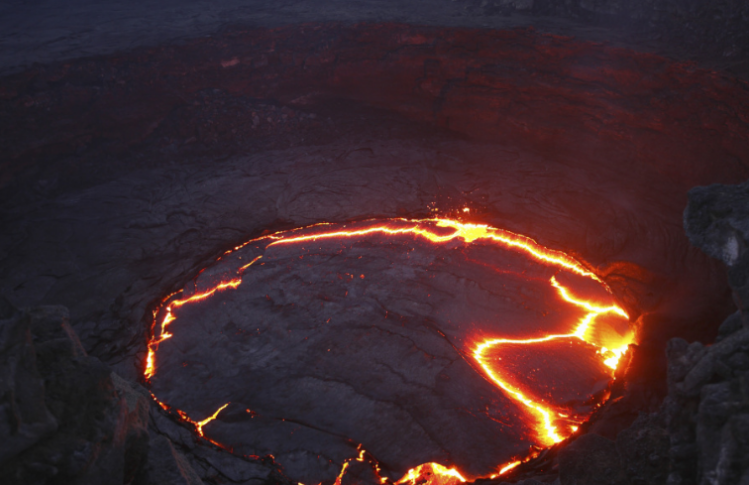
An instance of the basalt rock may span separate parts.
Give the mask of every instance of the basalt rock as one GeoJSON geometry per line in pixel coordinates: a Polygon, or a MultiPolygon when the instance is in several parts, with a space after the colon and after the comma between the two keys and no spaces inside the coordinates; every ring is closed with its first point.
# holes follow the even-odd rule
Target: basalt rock
{"type": "Polygon", "coordinates": [[[181,485],[202,485],[203,482],[190,465],[184,455],[177,450],[169,439],[163,436],[155,435],[151,441],[147,467],[143,470],[142,475],[137,483],[140,485],[160,485],[164,484],[181,485]]]}
{"type": "Polygon", "coordinates": [[[720,327],[715,345],[705,346],[698,342],[689,343],[682,339],[672,339],[667,347],[668,367],[668,394],[660,412],[667,425],[670,443],[668,484],[697,485],[724,485],[744,483],[749,479],[749,450],[747,437],[749,433],[749,329],[747,323],[749,256],[747,245],[749,238],[749,182],[735,186],[719,185],[693,188],[689,193],[689,204],[684,214],[685,230],[691,242],[712,257],[722,260],[728,266],[728,279],[739,310],[727,318],[720,327]]]}
{"type": "Polygon", "coordinates": [[[560,452],[560,462],[559,477],[562,485],[625,485],[627,480],[619,454],[613,441],[596,434],[585,434],[560,452]]]}
{"type": "Polygon", "coordinates": [[[68,323],[67,308],[46,306],[19,311],[0,323],[2,329],[3,409],[5,416],[1,439],[0,475],[4,483],[29,485],[50,483],[91,484],[130,484],[143,465],[148,444],[147,423],[148,401],[147,396],[111,372],[110,368],[94,357],[88,356],[68,323]]]}
{"type": "Polygon", "coordinates": [[[728,267],[728,277],[735,301],[740,310],[745,327],[749,328],[749,182],[737,185],[728,185],[716,184],[706,187],[696,187],[689,191],[689,204],[684,213],[684,223],[687,234],[692,244],[714,258],[722,260],[728,267]]]}
{"type": "Polygon", "coordinates": [[[15,457],[57,429],[57,421],[50,412],[45,401],[44,382],[36,366],[36,358],[28,320],[19,317],[9,304],[0,324],[0,370],[2,377],[0,390],[2,394],[0,428],[0,433],[4,438],[0,443],[0,462],[4,462],[15,457]]]}
{"type": "Polygon", "coordinates": [[[670,450],[671,468],[668,483],[695,484],[738,484],[749,469],[746,424],[749,420],[749,395],[746,388],[749,383],[749,330],[741,329],[725,337],[719,342],[701,352],[689,352],[691,346],[680,340],[671,341],[669,352],[669,379],[672,387],[663,407],[662,413],[667,421],[671,445],[670,450]],[[699,375],[699,379],[688,382],[695,373],[699,375]]]}

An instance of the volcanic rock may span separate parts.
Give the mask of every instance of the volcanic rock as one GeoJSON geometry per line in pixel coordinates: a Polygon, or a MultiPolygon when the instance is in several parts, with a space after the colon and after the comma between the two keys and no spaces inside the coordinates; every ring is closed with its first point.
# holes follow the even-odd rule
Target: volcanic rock
{"type": "Polygon", "coordinates": [[[57,427],[57,422],[45,403],[45,395],[44,382],[37,368],[35,352],[30,330],[29,319],[20,318],[8,304],[0,323],[0,354],[3,358],[0,362],[2,375],[0,392],[3,397],[0,436],[4,436],[0,444],[0,462],[6,462],[55,431],[57,427]]]}
{"type": "Polygon", "coordinates": [[[148,444],[147,420],[148,398],[113,373],[106,365],[94,357],[88,356],[68,323],[68,311],[63,306],[33,308],[17,312],[0,326],[3,330],[3,363],[7,373],[2,384],[13,386],[5,391],[4,409],[10,428],[3,430],[3,458],[0,463],[0,473],[8,484],[40,484],[49,482],[79,484],[131,483],[143,464],[148,444]]]}
{"type": "MultiPolygon", "coordinates": [[[[617,433],[615,446],[602,436],[587,434],[576,439],[546,462],[557,463],[560,483],[631,483],[635,484],[724,485],[744,484],[749,478],[749,427],[749,329],[743,324],[746,313],[742,307],[746,282],[743,277],[749,270],[746,246],[749,234],[749,182],[735,186],[719,185],[693,188],[689,193],[689,204],[684,213],[684,227],[691,243],[728,265],[729,282],[740,310],[728,316],[720,326],[715,343],[707,346],[699,342],[690,343],[680,338],[670,339],[666,349],[668,394],[657,412],[641,413],[632,425],[617,433]]],[[[636,388],[630,388],[627,393],[602,412],[605,416],[626,401],[637,396],[636,388]]],[[[588,430],[594,433],[601,432],[595,417],[588,430]]],[[[532,470],[540,465],[533,461],[517,468],[532,470]]]]}
{"type": "Polygon", "coordinates": [[[284,485],[293,485],[274,461],[272,457],[245,457],[215,446],[197,436],[193,427],[189,427],[170,416],[160,407],[154,403],[150,410],[150,418],[151,442],[159,440],[156,445],[158,449],[150,454],[144,471],[136,481],[137,485],[143,481],[147,482],[156,480],[152,477],[181,475],[176,480],[186,479],[195,474],[207,483],[217,483],[256,484],[261,481],[284,485]],[[158,437],[167,438],[168,446],[158,437]],[[164,461],[164,453],[168,458],[164,461]]]}
{"type": "MultiPolygon", "coordinates": [[[[677,369],[684,365],[692,366],[684,381],[695,371],[703,377],[685,387],[679,385],[668,396],[663,408],[671,437],[671,472],[668,482],[691,484],[703,483],[732,484],[739,483],[749,464],[745,458],[749,452],[743,432],[749,411],[747,406],[746,383],[745,356],[749,347],[749,330],[743,329],[726,337],[718,343],[708,348],[706,353],[696,362],[678,364],[674,363],[670,368],[677,369]],[[716,362],[726,366],[728,373],[708,372],[714,370],[716,362]]],[[[669,360],[680,359],[679,354],[670,353],[669,360]]],[[[672,381],[679,381],[678,376],[671,376],[672,381]]]]}
{"type": "Polygon", "coordinates": [[[720,325],[716,342],[717,342],[738,331],[742,328],[743,324],[742,316],[740,310],[731,315],[720,325]]]}
{"type": "Polygon", "coordinates": [[[689,194],[689,204],[684,214],[684,225],[691,242],[712,256],[721,259],[728,267],[728,279],[739,311],[729,316],[720,327],[716,343],[707,347],[697,342],[690,344],[680,338],[671,340],[667,348],[669,393],[663,405],[661,413],[667,423],[670,440],[670,471],[668,483],[693,484],[742,484],[749,476],[749,451],[747,439],[749,416],[748,374],[749,362],[749,329],[746,325],[747,282],[745,277],[749,271],[746,245],[749,237],[749,182],[735,186],[717,185],[693,188],[689,194]]]}
{"type": "Polygon", "coordinates": [[[142,476],[138,477],[137,485],[161,485],[165,484],[182,485],[203,485],[202,481],[192,468],[187,460],[180,452],[176,450],[171,442],[168,438],[157,435],[150,440],[150,447],[148,455],[148,464],[142,472],[142,476]]]}
{"type": "Polygon", "coordinates": [[[570,250],[599,270],[636,317],[643,312],[643,336],[663,342],[679,332],[700,338],[698,327],[684,322],[723,320],[714,310],[726,284],[716,266],[683,241],[678,223],[685,189],[695,184],[736,181],[745,175],[740,163],[747,146],[740,114],[748,102],[740,85],[653,56],[526,31],[492,32],[390,25],[328,26],[233,32],[224,37],[55,66],[7,79],[6,142],[10,155],[3,177],[22,173],[30,178],[28,191],[20,176],[9,192],[1,245],[0,291],[19,307],[56,302],[72,309],[72,323],[86,349],[132,381],[141,374],[144,321],[152,303],[178,288],[221,252],[262,232],[326,221],[345,221],[377,216],[419,216],[471,207],[471,218],[535,237],[545,245],[570,250]],[[240,59],[227,69],[216,59],[240,59]],[[720,163],[703,164],[707,156],[719,156],[720,163]],[[686,279],[686,266],[701,276],[686,279]]]}
{"type": "Polygon", "coordinates": [[[713,257],[721,260],[730,267],[736,264],[746,249],[749,238],[749,207],[745,204],[749,197],[749,182],[737,185],[725,185],[719,184],[703,187],[695,187],[689,191],[689,203],[684,213],[684,226],[691,243],[713,257]]]}
{"type": "Polygon", "coordinates": [[[585,434],[559,452],[559,477],[561,485],[624,485],[628,482],[615,442],[596,434],[585,434]]]}
{"type": "Polygon", "coordinates": [[[616,438],[616,445],[626,476],[630,483],[638,485],[656,485],[665,483],[669,469],[669,455],[670,439],[662,413],[641,413],[632,425],[626,429],[619,432],[616,438]]]}

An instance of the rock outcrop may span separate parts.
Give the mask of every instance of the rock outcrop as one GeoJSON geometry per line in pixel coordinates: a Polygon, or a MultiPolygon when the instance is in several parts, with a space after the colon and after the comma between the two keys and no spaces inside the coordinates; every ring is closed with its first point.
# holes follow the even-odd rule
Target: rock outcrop
{"type": "MultiPolygon", "coordinates": [[[[669,429],[671,467],[668,484],[728,485],[749,483],[749,329],[739,329],[724,337],[720,342],[708,347],[697,342],[690,344],[681,339],[673,339],[668,346],[669,371],[669,394],[662,407],[669,429]]],[[[724,326],[733,326],[737,316],[731,316],[724,326]]]]}
{"type": "Polygon", "coordinates": [[[712,257],[723,261],[728,268],[728,276],[735,303],[739,309],[739,315],[726,322],[723,333],[734,329],[740,320],[745,328],[749,328],[749,182],[737,185],[725,185],[717,184],[706,187],[696,187],[689,192],[689,205],[684,214],[684,224],[691,243],[712,257]]]}
{"type": "Polygon", "coordinates": [[[749,483],[749,255],[746,245],[749,240],[749,182],[738,185],[730,186],[720,184],[692,189],[689,194],[689,204],[684,215],[685,228],[690,241],[709,255],[721,260],[727,265],[729,281],[738,310],[722,323],[715,345],[705,346],[698,342],[688,343],[682,339],[672,339],[668,346],[668,383],[669,393],[662,410],[667,422],[670,436],[671,471],[668,484],[697,484],[724,485],[749,483]]]}
{"type": "Polygon", "coordinates": [[[5,483],[27,485],[49,483],[90,484],[132,484],[144,464],[148,449],[148,395],[142,388],[124,381],[99,360],[87,354],[69,324],[67,308],[57,306],[37,307],[19,311],[4,303],[0,330],[0,367],[2,371],[0,412],[4,415],[0,422],[0,475],[5,483]]]}

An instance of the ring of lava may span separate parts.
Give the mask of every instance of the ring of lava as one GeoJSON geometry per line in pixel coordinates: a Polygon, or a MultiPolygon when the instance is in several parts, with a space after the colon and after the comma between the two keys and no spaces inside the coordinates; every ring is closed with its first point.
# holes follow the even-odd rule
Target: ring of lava
{"type": "MultiPolygon", "coordinates": [[[[280,232],[249,241],[224,254],[215,264],[200,273],[200,281],[191,287],[166,297],[154,314],[144,375],[150,384],[164,371],[159,354],[183,327],[182,319],[188,306],[194,316],[201,305],[238,290],[253,272],[262,266],[273,265],[276,251],[296,251],[301,265],[307,257],[343,253],[358,244],[360,249],[380,245],[395,245],[397,250],[415,251],[415,245],[459,255],[458,260],[485,267],[498,277],[523,278],[535,285],[530,293],[541,294],[556,310],[550,311],[556,319],[553,328],[531,329],[528,335],[502,335],[481,327],[461,330],[459,338],[436,329],[445,339],[450,340],[465,361],[500,393],[514,403],[524,419],[528,441],[539,447],[552,445],[570,436],[608,396],[602,387],[582,405],[557,402],[554,383],[540,384],[545,372],[572,372],[555,363],[557,353],[569,361],[570,352],[582,352],[589,363],[597,360],[595,373],[600,376],[604,368],[610,385],[619,360],[634,338],[626,312],[617,304],[608,287],[596,274],[576,259],[562,252],[544,247],[530,238],[485,225],[438,218],[417,220],[401,219],[372,220],[345,224],[319,224],[295,230],[280,232]],[[511,259],[505,267],[480,256],[507,253],[511,259]],[[551,365],[551,370],[539,369],[543,365],[551,365]]],[[[453,463],[428,463],[412,468],[398,480],[382,477],[377,454],[365,452],[367,443],[358,443],[357,454],[344,461],[335,482],[339,485],[352,462],[368,462],[380,482],[398,483],[424,481],[436,484],[466,481],[467,473],[453,463]]],[[[198,420],[153,389],[154,397],[160,405],[194,426],[196,433],[218,446],[234,448],[204,433],[204,427],[216,419],[231,403],[225,403],[204,419],[198,420]]],[[[528,457],[516,456],[498,461],[492,477],[505,472],[528,457]]],[[[354,282],[366,278],[353,266],[350,274],[336,274],[339,280],[354,282]]]]}

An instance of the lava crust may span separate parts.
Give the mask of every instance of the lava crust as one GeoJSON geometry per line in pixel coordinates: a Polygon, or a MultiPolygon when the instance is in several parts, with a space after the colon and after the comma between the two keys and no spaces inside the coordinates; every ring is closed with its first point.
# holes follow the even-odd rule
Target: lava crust
{"type": "Polygon", "coordinates": [[[362,447],[374,457],[384,474],[397,479],[415,466],[432,461],[457,468],[466,477],[490,476],[534,445],[549,445],[569,435],[604,400],[615,362],[603,362],[617,357],[605,347],[626,349],[633,336],[624,312],[613,303],[608,287],[575,259],[537,245],[532,240],[487,227],[448,220],[396,220],[327,225],[276,234],[252,241],[223,256],[180,293],[168,298],[159,312],[146,371],[157,399],[197,426],[199,434],[242,455],[273,455],[291,479],[308,484],[334,480],[347,460],[357,457],[362,447]]]}

